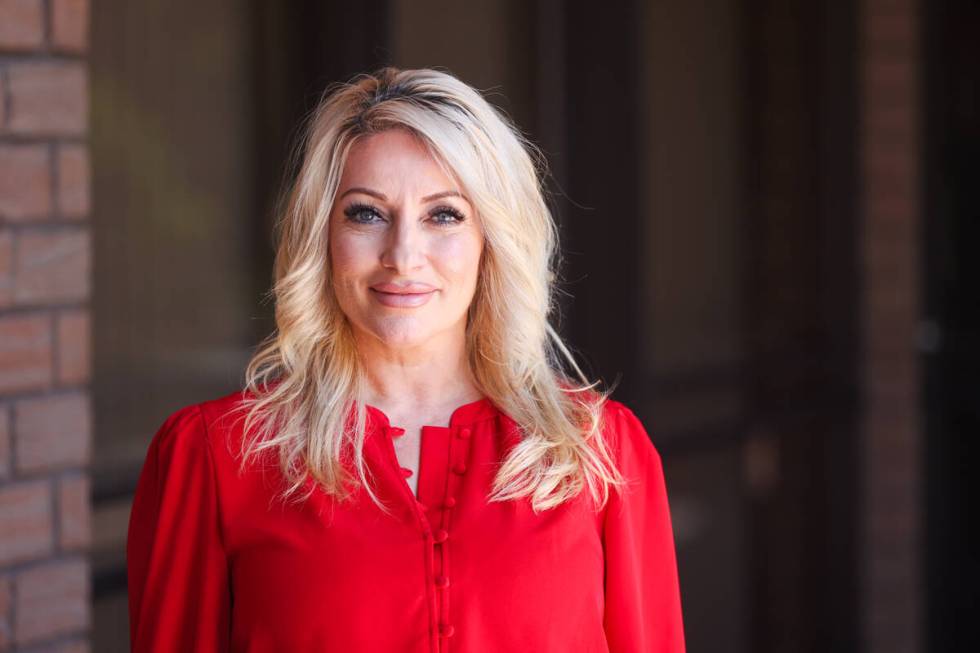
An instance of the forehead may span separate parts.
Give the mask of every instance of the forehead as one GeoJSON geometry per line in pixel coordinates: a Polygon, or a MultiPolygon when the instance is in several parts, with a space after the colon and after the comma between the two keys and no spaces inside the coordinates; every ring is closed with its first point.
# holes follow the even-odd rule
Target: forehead
{"type": "MultiPolygon", "coordinates": [[[[433,155],[422,139],[403,129],[393,129],[378,133],[360,137],[351,148],[346,161],[340,185],[342,191],[349,186],[364,186],[415,191],[427,194],[449,190],[461,191],[457,183],[433,155]]],[[[387,194],[384,188],[375,188],[387,194]]]]}

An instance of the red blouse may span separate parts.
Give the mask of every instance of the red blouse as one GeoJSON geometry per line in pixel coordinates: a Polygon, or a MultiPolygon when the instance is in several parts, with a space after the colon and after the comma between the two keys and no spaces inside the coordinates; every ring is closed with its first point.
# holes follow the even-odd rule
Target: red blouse
{"type": "Polygon", "coordinates": [[[485,398],[456,408],[448,426],[423,426],[417,496],[412,493],[396,457],[391,437],[400,432],[379,409],[369,406],[364,456],[375,476],[374,488],[394,514],[385,516],[361,488],[352,503],[341,504],[319,490],[305,503],[288,505],[273,499],[280,486],[277,467],[251,467],[242,475],[232,454],[241,436],[241,421],[226,414],[242,393],[181,408],[170,416],[152,439],[138,483],[129,524],[127,558],[132,651],[412,653],[593,652],[683,652],[684,646],[675,556],[661,461],[641,423],[627,407],[610,399],[606,409],[607,434],[622,473],[633,481],[625,496],[613,491],[605,508],[596,514],[587,490],[562,506],[535,515],[527,502],[487,503],[495,466],[520,436],[515,423],[485,398]]]}

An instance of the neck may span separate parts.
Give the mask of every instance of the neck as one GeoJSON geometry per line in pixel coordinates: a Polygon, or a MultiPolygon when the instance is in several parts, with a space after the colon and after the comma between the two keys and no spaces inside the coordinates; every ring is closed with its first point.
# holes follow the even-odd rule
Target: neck
{"type": "Polygon", "coordinates": [[[479,399],[482,395],[468,365],[464,330],[453,330],[427,342],[407,347],[392,347],[375,338],[355,337],[357,348],[367,380],[367,403],[390,411],[412,410],[428,412],[442,408],[452,408],[479,399]]]}

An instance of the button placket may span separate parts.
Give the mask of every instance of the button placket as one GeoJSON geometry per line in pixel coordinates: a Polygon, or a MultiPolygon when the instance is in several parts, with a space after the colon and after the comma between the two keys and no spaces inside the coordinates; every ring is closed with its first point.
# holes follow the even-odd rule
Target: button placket
{"type": "MultiPolygon", "coordinates": [[[[451,528],[458,495],[461,489],[467,469],[471,440],[473,432],[470,426],[454,428],[454,437],[450,441],[449,461],[452,474],[447,475],[446,484],[446,494],[442,503],[441,526],[433,533],[433,546],[438,546],[442,565],[440,580],[445,584],[441,586],[442,603],[440,613],[440,635],[444,640],[454,636],[455,628],[450,621],[449,587],[450,559],[451,528]]],[[[448,642],[443,642],[442,652],[448,650],[448,642]]]]}
{"type": "MultiPolygon", "coordinates": [[[[488,400],[484,399],[460,407],[451,415],[449,427],[423,426],[418,496],[412,493],[410,483],[403,483],[399,493],[411,497],[415,515],[421,528],[421,535],[427,543],[426,567],[430,585],[426,593],[434,608],[430,615],[431,623],[435,628],[436,650],[443,653],[449,650],[449,640],[456,632],[455,624],[450,623],[449,595],[452,584],[449,547],[453,540],[452,529],[453,517],[467,473],[475,424],[491,415],[494,407],[488,400]]],[[[403,428],[391,426],[385,415],[376,408],[368,406],[373,416],[381,420],[387,437],[386,456],[403,478],[407,479],[414,471],[402,467],[398,462],[393,440],[405,432],[403,428]]]]}

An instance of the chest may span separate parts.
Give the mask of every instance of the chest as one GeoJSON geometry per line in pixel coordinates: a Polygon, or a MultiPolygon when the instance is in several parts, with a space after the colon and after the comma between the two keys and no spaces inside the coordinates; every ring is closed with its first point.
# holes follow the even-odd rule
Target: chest
{"type": "Polygon", "coordinates": [[[402,434],[392,436],[392,446],[399,466],[413,495],[418,496],[418,487],[419,471],[421,464],[422,444],[424,425],[420,423],[406,425],[402,434]]]}
{"type": "MultiPolygon", "coordinates": [[[[379,497],[390,509],[389,515],[380,510],[363,490],[347,505],[317,493],[305,504],[271,510],[257,496],[225,512],[233,518],[226,532],[240,641],[267,638],[291,645],[289,650],[308,650],[298,638],[309,636],[338,650],[380,651],[593,650],[588,648],[551,648],[555,620],[573,622],[565,632],[575,633],[579,624],[591,624],[601,634],[604,568],[600,521],[584,495],[558,508],[535,515],[527,501],[488,502],[487,497],[504,451],[499,437],[487,427],[476,426],[464,435],[461,429],[422,427],[414,448],[418,463],[414,490],[399,469],[404,463],[395,439],[377,439],[365,451],[379,497]],[[453,633],[451,641],[437,634],[453,633]],[[480,648],[491,641],[495,649],[480,648]]],[[[413,447],[406,444],[402,452],[411,455],[413,447]]]]}

